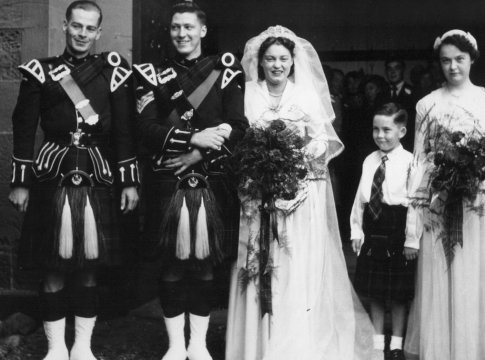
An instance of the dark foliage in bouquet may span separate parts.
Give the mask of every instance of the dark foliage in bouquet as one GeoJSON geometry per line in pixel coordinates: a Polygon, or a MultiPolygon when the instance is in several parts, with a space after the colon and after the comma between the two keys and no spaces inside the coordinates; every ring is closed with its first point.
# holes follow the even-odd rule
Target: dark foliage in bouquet
{"type": "Polygon", "coordinates": [[[278,235],[277,216],[275,204],[277,199],[290,200],[295,199],[307,174],[305,162],[304,142],[297,130],[286,125],[285,121],[277,119],[271,122],[268,127],[252,127],[247,130],[245,136],[234,151],[232,157],[228,159],[227,168],[229,173],[236,185],[242,198],[250,200],[260,200],[259,212],[260,220],[260,230],[258,235],[259,249],[257,255],[257,264],[253,264],[258,271],[242,271],[238,276],[245,289],[250,279],[255,276],[259,276],[259,294],[262,314],[272,313],[271,278],[273,269],[273,265],[270,253],[270,244],[272,240],[279,241],[278,235]]]}
{"type": "MultiPolygon", "coordinates": [[[[463,246],[463,201],[473,202],[480,191],[480,183],[485,180],[485,137],[477,131],[466,134],[460,131],[451,131],[442,125],[436,125],[435,149],[433,160],[435,166],[431,172],[429,182],[432,198],[430,210],[444,216],[444,232],[441,236],[446,258],[449,266],[453,260],[456,245],[463,246]]],[[[472,211],[476,211],[483,215],[483,204],[474,207],[470,205],[472,211]]]]}
{"type": "Polygon", "coordinates": [[[247,130],[243,139],[238,145],[229,159],[227,168],[241,195],[253,199],[263,199],[267,201],[279,199],[290,200],[295,198],[302,181],[307,174],[304,158],[304,141],[295,129],[290,128],[281,120],[275,120],[267,127],[252,127],[247,130]]]}
{"type": "Polygon", "coordinates": [[[464,132],[458,131],[452,132],[442,127],[437,130],[440,134],[437,140],[434,160],[435,168],[432,173],[431,187],[433,191],[446,191],[471,201],[475,198],[479,190],[479,183],[485,179],[485,138],[477,136],[465,136],[464,132]]]}

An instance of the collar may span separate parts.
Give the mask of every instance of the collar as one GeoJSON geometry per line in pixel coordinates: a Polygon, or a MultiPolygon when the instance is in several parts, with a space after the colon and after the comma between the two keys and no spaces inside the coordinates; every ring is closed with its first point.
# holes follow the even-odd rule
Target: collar
{"type": "Polygon", "coordinates": [[[199,57],[191,59],[187,59],[180,55],[178,55],[174,58],[174,62],[179,65],[183,67],[189,68],[196,64],[198,62],[203,58],[203,57],[202,53],[199,57]]]}
{"type": "Polygon", "coordinates": [[[395,86],[396,90],[396,94],[399,94],[401,91],[403,87],[405,82],[403,81],[405,80],[401,81],[400,83],[393,85],[391,85],[391,90],[393,86],[395,86]]]}
{"type": "Polygon", "coordinates": [[[386,155],[388,158],[388,160],[397,156],[403,149],[403,147],[401,143],[389,152],[386,153],[379,150],[378,155],[379,153],[379,158],[381,158],[386,155]]]}
{"type": "MultiPolygon", "coordinates": [[[[282,94],[282,98],[287,98],[286,94],[291,93],[293,90],[295,85],[292,80],[289,77],[288,80],[282,94]]],[[[257,83],[259,86],[262,92],[269,98],[269,89],[266,80],[258,80],[257,83]]]]}
{"type": "Polygon", "coordinates": [[[88,55],[82,58],[77,58],[67,52],[67,50],[66,48],[61,56],[64,61],[69,65],[74,67],[79,65],[85,62],[89,59],[91,55],[88,54],[88,55]]]}

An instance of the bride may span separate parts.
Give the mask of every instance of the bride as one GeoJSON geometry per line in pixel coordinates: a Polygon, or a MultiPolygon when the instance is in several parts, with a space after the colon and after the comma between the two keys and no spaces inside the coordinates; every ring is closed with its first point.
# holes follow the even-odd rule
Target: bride
{"type": "Polygon", "coordinates": [[[373,328],[350,283],[342,250],[327,162],[342,152],[343,146],[332,127],[331,122],[334,118],[328,87],[318,56],[311,44],[284,27],[275,25],[247,42],[242,62],[247,78],[245,101],[245,112],[252,126],[267,126],[277,118],[299,131],[306,144],[308,174],[305,189],[300,192],[295,201],[277,201],[279,242],[272,241],[269,257],[273,265],[270,293],[262,290],[257,276],[252,276],[249,281],[241,281],[243,273],[259,271],[254,265],[259,263],[258,241],[254,235],[259,233],[260,219],[257,201],[242,199],[238,256],[232,275],[226,339],[226,359],[237,360],[315,360],[368,359],[372,348],[373,328]],[[261,312],[261,301],[270,301],[273,310],[261,312]]]}

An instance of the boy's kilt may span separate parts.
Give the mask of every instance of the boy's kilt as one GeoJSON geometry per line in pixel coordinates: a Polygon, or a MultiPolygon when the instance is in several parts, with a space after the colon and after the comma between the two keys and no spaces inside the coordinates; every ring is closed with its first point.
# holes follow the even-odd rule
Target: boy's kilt
{"type": "Polygon", "coordinates": [[[365,240],[358,257],[354,285],[358,293],[369,298],[384,301],[397,301],[404,302],[414,299],[414,286],[416,266],[416,260],[408,261],[403,254],[405,238],[405,231],[407,208],[403,206],[390,206],[382,203],[382,212],[378,220],[374,221],[369,213],[367,205],[364,214],[364,228],[365,240]]]}

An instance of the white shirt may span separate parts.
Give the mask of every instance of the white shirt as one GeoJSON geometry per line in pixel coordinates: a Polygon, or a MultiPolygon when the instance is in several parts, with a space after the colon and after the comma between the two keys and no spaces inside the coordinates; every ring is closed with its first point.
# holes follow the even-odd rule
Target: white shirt
{"type": "MultiPolygon", "coordinates": [[[[398,96],[401,92],[402,89],[404,85],[404,80],[399,83],[394,85],[396,88],[395,96],[398,96]]],[[[391,83],[391,96],[392,94],[392,86],[393,86],[391,83]]]]}
{"type": "Polygon", "coordinates": [[[364,239],[363,224],[363,217],[365,205],[370,200],[371,190],[374,174],[381,163],[383,155],[387,155],[388,159],[385,163],[385,178],[382,185],[383,197],[383,203],[390,205],[401,205],[407,207],[409,202],[408,191],[408,175],[413,157],[411,153],[406,150],[400,145],[387,154],[379,150],[375,151],[365,158],[363,165],[362,174],[354,202],[350,218],[351,228],[351,239],[364,239]]]}

